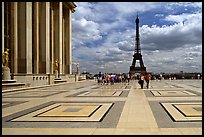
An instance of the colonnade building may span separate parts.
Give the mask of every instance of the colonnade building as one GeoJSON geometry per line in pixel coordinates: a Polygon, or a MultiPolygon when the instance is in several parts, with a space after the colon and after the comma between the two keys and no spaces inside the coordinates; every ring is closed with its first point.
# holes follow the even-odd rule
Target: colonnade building
{"type": "Polygon", "coordinates": [[[74,13],[76,6],[74,2],[2,2],[2,54],[7,47],[9,50],[9,66],[11,74],[11,79],[14,79],[20,82],[25,82],[30,81],[30,83],[35,85],[44,84],[49,84],[53,82],[54,77],[55,61],[58,60],[59,68],[58,70],[61,77],[68,80],[73,77],[72,72],[72,13],[74,13]]]}

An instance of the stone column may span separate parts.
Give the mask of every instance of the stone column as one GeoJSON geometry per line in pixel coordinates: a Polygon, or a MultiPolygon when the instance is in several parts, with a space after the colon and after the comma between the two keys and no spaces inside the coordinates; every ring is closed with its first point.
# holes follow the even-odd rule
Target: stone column
{"type": "Polygon", "coordinates": [[[50,17],[50,73],[53,74],[54,70],[54,26],[53,13],[53,11],[54,13],[53,8],[51,4],[50,17]]]}
{"type": "Polygon", "coordinates": [[[17,16],[18,18],[17,2],[14,2],[14,9],[13,16],[14,22],[13,20],[14,24],[14,28],[13,32],[14,40],[13,47],[14,45],[14,56],[13,54],[14,58],[13,60],[14,62],[14,66],[13,70],[15,70],[12,72],[17,73],[18,71],[17,67],[18,65],[18,26],[17,28],[18,24],[18,20],[17,16]]]}
{"type": "Polygon", "coordinates": [[[64,15],[65,17],[64,10],[64,6],[63,8],[63,12],[62,25],[62,42],[63,40],[62,45],[62,74],[65,74],[65,20],[64,15]]]}
{"type": "Polygon", "coordinates": [[[26,62],[25,64],[26,60],[26,55],[25,51],[26,45],[25,47],[26,37],[26,31],[25,24],[26,26],[25,17],[26,19],[25,14],[25,2],[20,2],[22,3],[18,3],[18,14],[17,12],[18,16],[18,47],[19,45],[18,50],[18,63],[19,61],[18,68],[18,73],[26,73],[26,62]]]}
{"type": "Polygon", "coordinates": [[[50,70],[50,2],[44,2],[46,3],[45,7],[46,5],[46,74],[50,74],[51,73],[50,70]]]}
{"type": "Polygon", "coordinates": [[[68,37],[67,32],[67,26],[68,28],[67,21],[68,16],[67,18],[68,15],[67,12],[67,8],[66,11],[64,13],[64,54],[65,60],[64,64],[65,62],[64,68],[65,66],[64,71],[65,69],[65,74],[69,73],[68,72],[68,66],[67,63],[68,65],[68,60],[67,56],[68,52],[68,39],[67,35],[68,37]]]}
{"type": "Polygon", "coordinates": [[[32,74],[32,2],[26,2],[26,73],[28,74],[32,74]]]}
{"type": "Polygon", "coordinates": [[[50,43],[50,3],[48,2],[41,2],[40,5],[40,20],[39,18],[40,24],[40,55],[40,73],[43,73],[50,74],[50,43]]]}
{"type": "Polygon", "coordinates": [[[21,73],[32,74],[32,2],[22,2],[18,3],[18,46],[19,44],[18,51],[18,62],[19,60],[18,67],[18,72],[21,73]]]}
{"type": "MultiPolygon", "coordinates": [[[[54,51],[53,50],[54,54],[54,58],[53,61],[54,59],[54,64],[52,65],[54,65],[56,60],[59,60],[59,26],[58,28],[59,24],[59,3],[54,2],[52,3],[53,13],[53,34],[52,32],[53,36],[53,45],[54,43],[53,47],[54,51]]],[[[55,71],[55,68],[54,69],[55,71]]]]}
{"type": "Polygon", "coordinates": [[[9,25],[10,31],[10,54],[9,52],[10,56],[10,63],[11,61],[9,68],[11,69],[11,73],[17,73],[17,53],[18,43],[17,38],[18,40],[18,36],[17,31],[18,33],[17,27],[18,29],[17,24],[18,26],[17,19],[17,2],[12,2],[14,3],[10,3],[11,7],[10,16],[11,14],[10,19],[10,27],[9,25]]]}
{"type": "Polygon", "coordinates": [[[39,72],[39,2],[34,2],[34,29],[33,27],[34,35],[34,52],[33,50],[34,54],[34,73],[38,74],[39,72]]]}
{"type": "Polygon", "coordinates": [[[68,73],[71,74],[72,74],[72,13],[71,9],[69,9],[69,13],[68,16],[69,14],[68,18],[69,16],[68,23],[68,27],[69,25],[68,30],[68,73]]]}
{"type": "MultiPolygon", "coordinates": [[[[2,81],[5,80],[10,80],[11,79],[10,74],[10,70],[8,66],[3,66],[3,60],[2,63],[2,71],[3,75],[2,76],[2,81]]],[[[4,26],[5,28],[4,24],[5,26],[4,21],[4,2],[2,2],[2,53],[1,57],[3,55],[4,51],[4,26]]]]}
{"type": "Polygon", "coordinates": [[[69,14],[68,10],[70,9],[66,9],[66,12],[64,12],[65,16],[64,14],[64,21],[65,19],[64,26],[64,33],[65,33],[64,37],[65,51],[65,73],[68,74],[69,74],[69,14]]]}
{"type": "Polygon", "coordinates": [[[59,48],[59,54],[58,52],[59,58],[59,70],[60,72],[58,73],[62,74],[62,43],[63,45],[62,41],[63,43],[62,38],[62,32],[63,34],[62,28],[62,24],[63,10],[63,5],[62,4],[64,3],[60,2],[59,1],[59,5],[58,9],[59,7],[58,14],[58,31],[59,29],[58,34],[58,38],[59,42],[58,40],[59,48]]]}
{"type": "MultiPolygon", "coordinates": [[[[2,2],[2,55],[4,51],[4,2],[2,2]]],[[[2,68],[3,66],[3,61],[2,63],[2,68]]]]}
{"type": "Polygon", "coordinates": [[[17,2],[13,2],[12,4],[11,2],[11,11],[10,26],[10,31],[11,29],[10,34],[11,32],[10,37],[10,62],[11,62],[9,67],[11,68],[11,73],[17,73],[18,69],[18,26],[17,28],[18,24],[18,17],[17,2]]]}

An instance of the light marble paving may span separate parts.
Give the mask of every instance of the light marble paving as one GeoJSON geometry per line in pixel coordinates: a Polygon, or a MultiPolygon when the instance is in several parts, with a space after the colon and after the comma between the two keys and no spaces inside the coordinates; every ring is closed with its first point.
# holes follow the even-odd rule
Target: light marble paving
{"type": "MultiPolygon", "coordinates": [[[[87,127],[71,128],[58,127],[56,128],[50,128],[42,127],[44,128],[28,127],[24,128],[20,127],[14,127],[10,128],[2,126],[2,134],[5,135],[193,135],[202,135],[202,127],[184,127],[160,128],[157,124],[157,122],[149,104],[150,101],[165,102],[168,109],[168,105],[172,106],[173,105],[166,102],[173,102],[178,103],[177,101],[194,102],[202,101],[202,97],[197,95],[182,97],[173,96],[169,97],[164,97],[160,96],[154,97],[146,97],[144,90],[156,90],[161,89],[165,91],[169,89],[173,90],[178,89],[178,91],[185,91],[187,90],[186,94],[195,94],[188,91],[188,90],[192,90],[196,92],[201,93],[202,86],[199,84],[195,84],[196,87],[190,86],[194,83],[191,81],[181,81],[175,80],[169,81],[164,80],[162,81],[150,81],[151,89],[140,89],[140,87],[136,81],[131,81],[129,85],[125,84],[105,85],[98,85],[95,81],[86,82],[80,82],[80,84],[68,84],[70,85],[62,84],[57,87],[47,87],[42,90],[50,92],[49,91],[69,90],[69,92],[65,92],[51,96],[49,96],[42,98],[2,98],[2,103],[4,106],[6,101],[29,101],[26,103],[24,103],[2,109],[2,118],[21,111],[34,107],[41,105],[50,101],[68,101],[74,102],[79,106],[74,110],[72,106],[71,109],[76,112],[75,114],[80,116],[81,115],[88,116],[92,110],[93,112],[99,104],[100,105],[104,106],[102,110],[95,113],[96,115],[92,119],[99,120],[103,114],[105,114],[112,104],[110,102],[119,101],[125,101],[120,117],[117,124],[115,128],[104,128],[99,126],[92,128],[87,127]],[[131,86],[128,96],[126,97],[117,96],[113,97],[106,97],[102,96],[97,98],[90,96],[76,97],[68,96],[80,92],[87,90],[91,95],[95,95],[99,93],[91,93],[90,91],[94,92],[99,89],[103,89],[109,91],[122,91],[121,89],[125,90],[126,86],[131,86]],[[87,102],[87,107],[84,112],[77,111],[77,109],[81,108],[82,104],[77,104],[76,102],[87,102]],[[108,102],[110,103],[96,103],[98,102],[108,102]],[[177,88],[173,85],[180,86],[177,88]],[[95,87],[99,87],[98,89],[95,87]]],[[[48,106],[33,112],[17,118],[12,120],[14,122],[19,120],[25,120],[28,122],[33,120],[38,122],[42,121],[46,121],[45,118],[38,121],[32,117],[41,113],[41,115],[51,115],[56,116],[61,114],[69,117],[74,115],[73,112],[69,112],[67,104],[59,103],[57,104],[48,106]],[[56,105],[60,105],[64,105],[64,106],[52,112],[42,113],[56,105]]],[[[177,105],[178,109],[183,109],[188,116],[190,114],[195,115],[195,111],[191,110],[182,106],[180,102],[177,105]]],[[[55,122],[60,122],[60,117],[56,118],[55,122]]],[[[13,94],[14,92],[10,93],[8,92],[4,94],[13,94]]],[[[39,92],[39,96],[44,93],[39,92]]],[[[47,121],[54,120],[52,118],[47,121]]],[[[62,118],[63,120],[67,120],[66,118],[62,118]]],[[[22,91],[15,91],[20,93],[22,91]]],[[[38,118],[44,118],[39,116],[38,118]]],[[[34,89],[37,91],[39,89],[34,89]]],[[[88,119],[84,120],[87,121],[88,119]]]]}

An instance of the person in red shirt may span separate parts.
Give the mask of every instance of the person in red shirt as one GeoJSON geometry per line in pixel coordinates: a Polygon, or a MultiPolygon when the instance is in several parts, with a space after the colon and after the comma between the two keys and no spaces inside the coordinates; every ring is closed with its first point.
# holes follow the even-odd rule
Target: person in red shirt
{"type": "Polygon", "coordinates": [[[149,82],[151,78],[151,77],[150,73],[146,73],[145,78],[145,80],[147,84],[147,88],[149,88],[149,82]]]}

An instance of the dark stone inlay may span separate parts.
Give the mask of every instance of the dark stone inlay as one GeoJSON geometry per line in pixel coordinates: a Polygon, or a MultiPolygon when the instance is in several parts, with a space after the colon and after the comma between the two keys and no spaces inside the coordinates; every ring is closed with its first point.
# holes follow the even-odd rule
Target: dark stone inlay
{"type": "Polygon", "coordinates": [[[153,90],[143,90],[146,96],[146,97],[150,97],[154,96],[154,95],[152,91],[153,90]]]}
{"type": "Polygon", "coordinates": [[[116,92],[116,91],[111,94],[113,95],[118,92],[116,92]]]}
{"type": "Polygon", "coordinates": [[[25,92],[14,93],[6,95],[3,95],[3,98],[39,98],[46,97],[58,94],[60,94],[68,91],[23,91],[25,92]],[[42,93],[45,92],[50,93],[46,95],[34,95],[39,93],[36,92],[42,93]],[[27,92],[30,92],[31,94],[26,96],[22,96],[24,95],[21,96],[20,94],[25,93],[27,92]]]}
{"type": "Polygon", "coordinates": [[[188,85],[196,88],[202,88],[194,85],[190,85],[190,84],[188,85]]]}
{"type": "Polygon", "coordinates": [[[45,128],[43,127],[50,128],[95,128],[99,127],[104,128],[116,128],[122,111],[125,103],[125,101],[104,102],[70,102],[56,101],[52,101],[41,105],[15,113],[5,117],[2,117],[2,127],[5,128],[45,128]],[[33,112],[48,106],[55,104],[56,103],[113,103],[113,104],[100,121],[101,122],[89,122],[91,121],[84,122],[80,122],[74,121],[76,122],[58,121],[34,121],[30,122],[26,121],[19,122],[15,121],[11,121],[11,120],[33,112]]]}
{"type": "Polygon", "coordinates": [[[29,101],[2,101],[2,103],[6,103],[8,103],[4,105],[2,104],[2,109],[5,108],[17,105],[28,102],[29,101]]]}
{"type": "Polygon", "coordinates": [[[99,89],[99,87],[92,87],[94,88],[90,88],[93,89],[99,89]]]}
{"type": "Polygon", "coordinates": [[[63,111],[64,112],[78,112],[83,108],[68,108],[63,111]]]}
{"type": "MultiPolygon", "coordinates": [[[[159,93],[160,96],[162,94],[158,91],[156,92],[159,93]]],[[[155,96],[154,93],[153,95],[155,96]]],[[[153,92],[152,91],[152,93],[153,93],[153,92]]]]}
{"type": "Polygon", "coordinates": [[[102,105],[100,105],[87,117],[91,117],[101,106],[102,108],[102,105]]]}

